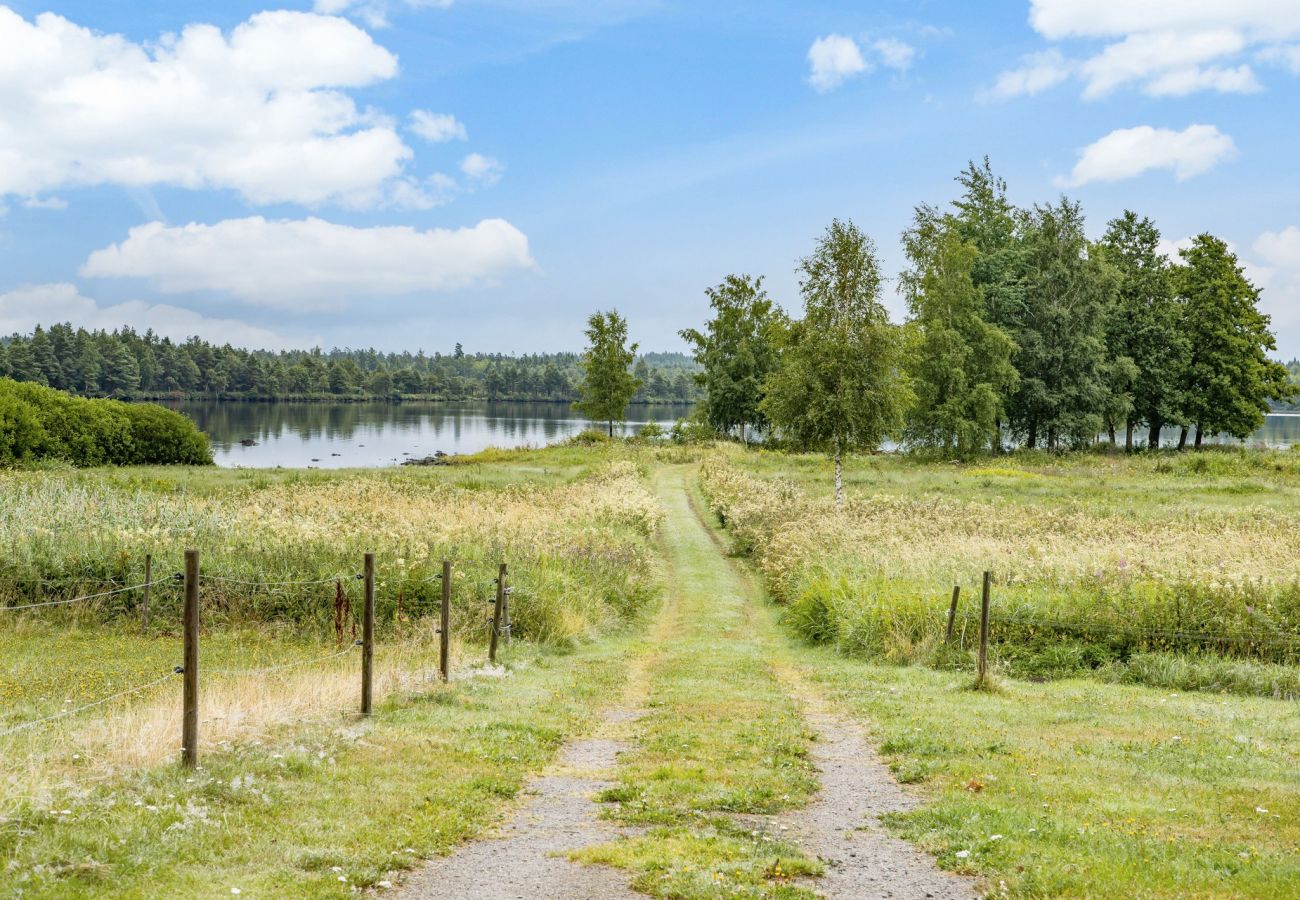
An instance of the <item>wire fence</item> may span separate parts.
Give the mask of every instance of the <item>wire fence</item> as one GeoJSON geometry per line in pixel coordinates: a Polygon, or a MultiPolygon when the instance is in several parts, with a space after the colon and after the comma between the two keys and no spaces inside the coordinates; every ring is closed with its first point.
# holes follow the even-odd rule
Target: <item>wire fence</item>
{"type": "Polygon", "coordinates": [[[178,675],[182,671],[178,668],[159,678],[109,695],[76,707],[0,730],[0,737],[4,737],[42,725],[66,718],[124,697],[146,691],[178,675]]]}
{"type": "Polygon", "coordinates": [[[129,592],[142,590],[174,581],[174,577],[150,580],[142,583],[76,597],[8,606],[0,606],[0,612],[12,612],[45,607],[62,606],[109,597],[129,592]]]}
{"type": "MultiPolygon", "coordinates": [[[[347,618],[352,620],[352,638],[335,652],[256,667],[202,669],[202,675],[229,679],[266,677],[324,665],[361,651],[361,713],[368,716],[371,712],[375,623],[375,575],[373,554],[366,554],[364,573],[342,573],[327,577],[293,579],[200,573],[197,552],[187,550],[185,571],[160,578],[148,578],[152,557],[146,557],[146,580],[74,597],[51,599],[0,607],[2,613],[66,606],[138,592],[143,596],[147,632],[149,589],[168,584],[184,586],[181,651],[185,662],[167,674],[80,705],[0,729],[0,738],[46,726],[148,691],[181,674],[184,685],[182,701],[182,763],[194,766],[198,747],[198,717],[200,587],[204,582],[248,588],[305,589],[331,584],[337,585],[333,601],[336,637],[342,645],[347,618]],[[361,616],[362,636],[356,639],[357,618],[343,586],[355,580],[364,581],[364,603],[361,616]]],[[[443,682],[449,680],[451,623],[449,614],[451,582],[456,570],[446,561],[442,572],[427,581],[441,583],[443,596],[438,629],[440,647],[438,672],[443,682]]],[[[492,637],[490,657],[495,662],[497,637],[511,635],[508,600],[513,590],[505,585],[506,566],[502,563],[498,578],[487,583],[497,588],[496,606],[488,627],[492,637]]],[[[482,588],[475,580],[468,588],[475,595],[482,588]]],[[[400,591],[396,610],[402,609],[400,591]]],[[[30,586],[40,579],[24,582],[30,586]]]]}

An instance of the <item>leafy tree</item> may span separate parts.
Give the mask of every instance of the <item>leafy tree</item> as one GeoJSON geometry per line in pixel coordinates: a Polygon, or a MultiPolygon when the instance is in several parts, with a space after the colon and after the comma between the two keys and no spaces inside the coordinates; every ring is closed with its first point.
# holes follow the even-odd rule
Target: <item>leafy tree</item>
{"type": "Polygon", "coordinates": [[[1180,369],[1187,350],[1179,303],[1175,295],[1169,260],[1159,251],[1160,233],[1150,219],[1128,211],[1110,222],[1098,248],[1119,277],[1117,297],[1107,324],[1107,346],[1111,359],[1130,359],[1135,369],[1131,390],[1132,410],[1125,418],[1125,449],[1133,450],[1133,431],[1136,424],[1145,422],[1150,429],[1149,447],[1158,448],[1160,431],[1166,423],[1178,420],[1180,401],[1180,369]]]}
{"type": "Polygon", "coordinates": [[[956,456],[968,456],[987,447],[997,447],[1003,397],[1013,389],[1019,376],[1010,361],[1016,345],[1006,333],[986,320],[983,292],[975,286],[971,274],[979,252],[973,244],[964,241],[949,221],[938,221],[921,208],[912,229],[904,234],[904,246],[913,266],[901,279],[911,313],[907,367],[916,395],[904,434],[910,444],[937,448],[956,456]]]}
{"type": "Polygon", "coordinates": [[[1243,439],[1263,423],[1269,399],[1287,399],[1296,393],[1285,366],[1269,359],[1266,352],[1277,349],[1268,316],[1258,309],[1259,291],[1245,276],[1238,260],[1223,241],[1206,233],[1195,238],[1190,248],[1179,251],[1185,264],[1175,274],[1177,289],[1185,308],[1182,326],[1190,350],[1182,376],[1182,412],[1196,427],[1195,446],[1200,447],[1203,436],[1224,433],[1243,439]]]}
{"type": "Polygon", "coordinates": [[[137,360],[125,344],[117,344],[110,354],[104,360],[102,379],[102,387],[111,394],[124,397],[133,395],[140,387],[140,372],[137,360]]]}
{"type": "Polygon", "coordinates": [[[702,333],[695,329],[685,329],[679,333],[694,349],[694,357],[703,370],[694,377],[706,392],[700,406],[704,421],[724,434],[740,428],[742,440],[747,440],[747,428],[765,426],[766,418],[760,407],[764,382],[777,366],[777,355],[773,340],[773,329],[781,323],[781,314],[763,289],[761,277],[728,275],[721,284],[705,290],[715,314],[702,333]]]}
{"type": "Polygon", "coordinates": [[[1022,309],[1013,337],[1018,347],[1014,361],[1021,378],[1010,405],[1011,424],[1032,448],[1042,439],[1053,451],[1064,443],[1079,446],[1093,440],[1101,429],[1110,395],[1110,372],[1104,332],[1107,312],[1115,296],[1116,278],[1112,269],[1093,252],[1084,232],[1084,220],[1078,205],[1063,199],[1056,205],[1037,206],[1023,217],[1021,240],[1023,244],[1022,309]]]}
{"type": "MultiPolygon", "coordinates": [[[[955,179],[963,191],[953,204],[951,213],[944,213],[926,204],[917,209],[915,230],[927,230],[933,235],[950,228],[976,249],[977,254],[971,265],[971,281],[982,293],[984,319],[1014,339],[1024,315],[1023,262],[1024,246],[1021,240],[1019,223],[1024,215],[1009,201],[1006,181],[995,175],[987,155],[979,165],[972,161],[955,179]]],[[[1009,402],[1009,394],[1000,395],[999,414],[995,423],[994,450],[1000,450],[1002,428],[1009,402]]]]}
{"type": "Polygon", "coordinates": [[[629,370],[636,356],[637,344],[627,345],[628,332],[626,320],[614,309],[607,313],[597,312],[590,316],[584,333],[589,344],[580,361],[583,377],[579,399],[573,406],[579,413],[594,421],[608,421],[608,433],[612,438],[614,421],[625,421],[627,406],[641,384],[629,370]]]}
{"type": "Polygon", "coordinates": [[[891,325],[881,298],[881,272],[873,242],[851,222],[833,221],[819,240],[813,253],[799,264],[805,318],[791,325],[784,335],[779,368],[769,377],[761,409],[784,438],[802,448],[826,451],[833,460],[836,507],[843,506],[843,454],[860,448],[874,449],[889,435],[898,433],[912,396],[902,369],[904,348],[901,331],[891,325]]]}

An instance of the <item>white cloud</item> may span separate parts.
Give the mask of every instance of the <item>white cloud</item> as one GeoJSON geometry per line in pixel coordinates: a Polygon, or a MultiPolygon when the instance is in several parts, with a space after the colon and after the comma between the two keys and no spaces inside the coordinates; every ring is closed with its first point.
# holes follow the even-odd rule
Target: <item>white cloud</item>
{"type": "Polygon", "coordinates": [[[886,37],[860,43],[853,38],[837,34],[831,34],[814,40],[807,54],[810,70],[808,82],[816,90],[824,93],[834,89],[853,76],[869,73],[879,65],[900,72],[908,71],[915,59],[917,50],[911,45],[894,37],[886,37]]]}
{"type": "Polygon", "coordinates": [[[1280,231],[1263,232],[1251,247],[1257,262],[1250,267],[1250,277],[1262,290],[1260,306],[1262,310],[1270,315],[1278,341],[1279,351],[1288,358],[1300,356],[1300,227],[1290,226],[1280,231]]]}
{"type": "Polygon", "coordinates": [[[1300,75],[1300,45],[1276,45],[1263,49],[1259,55],[1260,61],[1268,64],[1281,66],[1294,75],[1300,75]]]}
{"type": "Polygon", "coordinates": [[[1034,95],[1057,85],[1070,77],[1074,68],[1056,48],[1025,56],[1018,68],[1001,73],[993,87],[984,95],[995,98],[1006,98],[1021,95],[1034,95]]]}
{"type": "Polygon", "coordinates": [[[314,219],[269,221],[261,216],[176,227],[154,222],[133,228],[123,242],[92,252],[80,270],[86,277],[145,278],[165,293],[221,290],[250,303],[301,312],[341,308],[353,299],[456,290],[490,283],[512,271],[533,266],[526,236],[505,220],[487,219],[470,228],[418,230],[405,226],[358,228],[314,219]]]}
{"type": "Polygon", "coordinates": [[[415,110],[410,115],[410,127],[413,132],[430,142],[441,143],[453,140],[467,140],[467,128],[451,114],[437,114],[424,110],[415,110]]]}
{"type": "Polygon", "coordinates": [[[871,45],[873,51],[885,67],[901,71],[909,69],[915,58],[916,52],[914,47],[900,40],[891,37],[876,40],[871,45]]]}
{"type": "MultiPolygon", "coordinates": [[[[373,28],[388,27],[390,9],[393,4],[387,0],[315,0],[314,11],[326,15],[354,15],[373,28]]],[[[446,8],[452,5],[453,0],[403,0],[405,6],[416,9],[423,8],[446,8]]]]}
{"type": "Polygon", "coordinates": [[[1060,58],[1060,65],[1023,68],[1002,73],[989,94],[1004,97],[1037,92],[1075,75],[1084,82],[1083,96],[1097,99],[1123,87],[1136,86],[1150,96],[1184,96],[1195,92],[1248,93],[1262,88],[1248,60],[1252,55],[1260,61],[1279,63],[1300,75],[1300,60],[1291,67],[1289,42],[1300,36],[1300,4],[1275,0],[1140,0],[1031,0],[1030,23],[1043,37],[1055,42],[1071,40],[1103,43],[1101,50],[1074,62],[1060,58]]]}
{"type": "Polygon", "coordinates": [[[1178,253],[1182,250],[1189,249],[1193,243],[1193,239],[1189,237],[1173,240],[1162,236],[1157,245],[1157,252],[1167,257],[1171,263],[1182,264],[1182,258],[1178,253]]]}
{"type": "Polygon", "coordinates": [[[235,190],[251,203],[339,203],[358,206],[381,204],[412,154],[388,119],[358,107],[343,89],[364,87],[394,77],[398,59],[346,19],[289,11],[259,12],[226,34],[212,25],[194,24],[151,43],[135,43],[119,35],[98,34],[49,12],[29,21],[0,5],[0,193],[32,198],[44,192],[83,185],[112,184],[138,188],[158,185],[235,190]]]}
{"type": "Polygon", "coordinates": [[[819,92],[827,92],[837,87],[850,77],[868,71],[869,67],[857,43],[851,38],[836,33],[814,40],[807,54],[810,67],[809,83],[819,92]]]}
{"type": "Polygon", "coordinates": [[[1057,179],[1058,186],[1078,186],[1097,181],[1116,181],[1131,178],[1152,170],[1170,169],[1180,181],[1207,172],[1220,162],[1232,158],[1236,151],[1232,138],[1211,125],[1192,125],[1181,132],[1144,126],[1115,130],[1082,150],[1080,157],[1069,176],[1057,179]]]}
{"type": "Polygon", "coordinates": [[[476,153],[471,153],[464,158],[459,166],[461,170],[471,181],[483,185],[495,184],[500,178],[504,171],[504,166],[496,159],[476,153]]]}
{"type": "Polygon", "coordinates": [[[27,333],[39,326],[67,323],[90,330],[113,330],[128,326],[140,332],[151,329],[160,336],[181,342],[195,335],[211,342],[242,347],[274,350],[311,347],[321,344],[320,337],[290,337],[234,319],[208,317],[191,310],[171,305],[129,301],[103,307],[93,299],[83,296],[73,284],[52,283],[23,287],[0,294],[0,334],[27,333]]]}

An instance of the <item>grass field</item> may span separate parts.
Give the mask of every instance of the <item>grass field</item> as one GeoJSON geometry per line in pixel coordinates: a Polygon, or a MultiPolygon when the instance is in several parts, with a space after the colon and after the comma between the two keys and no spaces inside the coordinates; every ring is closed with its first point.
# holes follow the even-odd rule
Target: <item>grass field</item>
{"type": "Polygon", "coordinates": [[[1293,454],[1208,453],[1187,457],[1021,456],[970,467],[878,456],[850,461],[848,511],[829,510],[829,465],[817,456],[616,446],[497,452],[428,471],[318,473],[137,470],[0,474],[10,503],[0,513],[7,604],[32,597],[34,578],[75,578],[44,590],[79,590],[106,576],[127,584],[147,546],[165,571],[191,539],[203,548],[208,571],[310,578],[348,571],[376,534],[394,548],[381,558],[380,704],[372,721],[357,719],[358,663],[351,650],[334,659],[333,584],[286,596],[266,587],[207,588],[203,769],[187,773],[174,766],[180,686],[165,674],[179,656],[175,588],[159,587],[151,629],[141,634],[131,592],[93,606],[0,615],[0,730],[161,675],[147,693],[0,739],[0,897],[158,896],[336,896],[398,880],[402,870],[484,832],[564,741],[589,731],[614,697],[636,693],[649,713],[629,727],[608,814],[646,832],[581,853],[583,860],[618,866],[646,893],[677,897],[797,897],[814,890],[818,862],[745,826],[746,818],[798,809],[817,787],[806,759],[811,740],[781,670],[793,670],[871,732],[895,774],[923,797],[919,810],[890,818],[891,828],[997,892],[1012,896],[1289,896],[1300,871],[1300,705],[1290,699],[1298,668],[1260,642],[1139,644],[1129,635],[1057,627],[1026,634],[996,623],[995,690],[971,691],[969,646],[947,651],[938,642],[952,581],[960,577],[971,599],[983,567],[996,571],[995,606],[1078,626],[1147,625],[1181,614],[1198,629],[1294,636],[1299,476],[1293,454]],[[651,485],[701,459],[709,503],[726,517],[726,539],[771,589],[773,604],[744,602],[717,551],[677,539],[683,509],[663,508],[651,485]],[[506,655],[506,675],[481,671],[487,589],[470,581],[504,554],[516,572],[521,633],[506,655]],[[471,677],[437,686],[425,576],[443,553],[455,553],[465,584],[456,596],[457,669],[471,677]],[[669,607],[649,635],[642,625],[662,596],[669,607]],[[663,583],[670,568],[695,572],[691,584],[663,583]],[[295,661],[305,665],[268,676],[245,671],[295,661]]]}
{"type": "MultiPolygon", "coordinates": [[[[431,689],[437,654],[432,615],[441,586],[433,577],[444,557],[454,560],[453,667],[463,672],[482,667],[497,562],[510,563],[515,662],[548,665],[546,653],[586,645],[635,623],[655,593],[653,539],[660,515],[631,454],[560,451],[536,459],[491,453],[471,464],[420,471],[317,473],[150,469],[0,473],[7,502],[0,511],[0,601],[6,606],[65,599],[142,581],[142,555],[153,553],[156,577],[148,631],[140,629],[140,590],[53,608],[0,612],[0,851],[26,897],[38,889],[96,892],[138,864],[142,885],[162,877],[172,838],[163,839],[155,861],[133,841],[109,848],[110,833],[147,835],[150,821],[188,830],[203,799],[188,788],[177,794],[180,818],[114,808],[126,795],[163,810],[150,783],[178,784],[170,768],[179,747],[179,584],[166,580],[187,547],[199,548],[204,570],[201,688],[204,775],[182,783],[211,785],[217,771],[278,771],[308,736],[323,747],[338,745],[338,729],[357,731],[360,655],[352,645],[362,585],[353,578],[365,551],[377,552],[378,637],[376,688],[378,697],[422,696],[431,689]],[[342,635],[335,635],[336,591],[345,597],[342,635]]],[[[509,700],[504,720],[485,712],[474,727],[510,729],[509,716],[522,715],[526,742],[535,723],[549,735],[514,774],[515,783],[564,733],[599,695],[558,672],[543,676],[570,699],[521,714],[509,700]]],[[[467,786],[437,786],[479,798],[472,811],[439,824],[455,837],[511,794],[492,785],[497,768],[482,760],[464,773],[467,786]]],[[[254,816],[270,843],[294,807],[287,793],[280,812],[254,816]]],[[[303,770],[301,778],[328,809],[324,772],[303,770]]],[[[417,768],[415,784],[441,778],[432,767],[417,768]]],[[[421,744],[420,727],[392,739],[421,744]]],[[[406,835],[399,815],[385,834],[406,835]]],[[[282,857],[274,855],[254,863],[272,869],[282,857]]],[[[203,806],[225,820],[229,808],[203,806]]]]}
{"type": "Polygon", "coordinates": [[[1219,452],[1183,457],[1138,457],[1018,455],[976,465],[956,465],[885,456],[856,459],[849,469],[850,504],[842,515],[830,509],[828,468],[822,459],[755,452],[723,456],[704,467],[704,484],[714,509],[760,568],[774,597],[788,606],[789,624],[805,636],[863,656],[954,665],[966,658],[941,646],[951,588],[961,584],[966,599],[957,623],[957,642],[968,649],[975,625],[981,572],[994,574],[993,633],[1000,665],[1024,677],[1057,677],[1088,672],[1114,680],[1285,697],[1300,696],[1296,662],[1300,662],[1300,454],[1219,452]]]}

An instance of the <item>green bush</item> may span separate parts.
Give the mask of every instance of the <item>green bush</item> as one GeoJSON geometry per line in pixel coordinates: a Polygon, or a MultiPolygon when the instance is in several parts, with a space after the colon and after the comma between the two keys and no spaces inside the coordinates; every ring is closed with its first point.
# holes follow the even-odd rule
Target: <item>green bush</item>
{"type": "Polygon", "coordinates": [[[213,463],[207,439],[186,416],[153,404],[130,404],[119,401],[82,399],[36,384],[0,379],[0,466],[13,466],[46,461],[60,461],[76,466],[154,464],[206,465],[213,463]]]}

